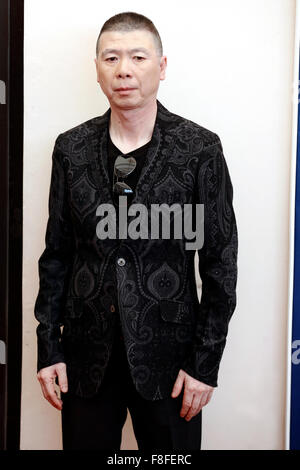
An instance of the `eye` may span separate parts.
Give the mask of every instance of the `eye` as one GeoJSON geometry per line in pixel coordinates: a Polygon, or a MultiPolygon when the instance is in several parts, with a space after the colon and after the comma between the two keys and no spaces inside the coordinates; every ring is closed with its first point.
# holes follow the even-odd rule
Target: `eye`
{"type": "Polygon", "coordinates": [[[138,59],[138,61],[140,61],[140,62],[146,58],[143,57],[142,56],[133,56],[138,59]],[[140,60],[141,59],[141,60],[140,60]]]}
{"type": "Polygon", "coordinates": [[[109,57],[105,60],[108,61],[112,62],[115,60],[112,60],[117,58],[115,57],[109,57]]]}

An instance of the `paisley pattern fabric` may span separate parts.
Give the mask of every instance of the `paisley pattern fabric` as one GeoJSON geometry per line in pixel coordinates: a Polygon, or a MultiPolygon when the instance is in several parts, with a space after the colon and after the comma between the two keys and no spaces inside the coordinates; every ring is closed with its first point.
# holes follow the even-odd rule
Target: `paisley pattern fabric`
{"type": "Polygon", "coordinates": [[[145,399],[154,400],[169,397],[180,368],[199,380],[216,387],[220,363],[225,345],[229,322],[236,305],[237,257],[238,238],[233,203],[233,190],[219,135],[187,119],[170,112],[157,99],[157,114],[152,137],[132,202],[144,204],[150,212],[151,204],[204,204],[204,244],[198,251],[202,293],[199,304],[194,267],[195,250],[185,250],[186,239],[143,238],[133,239],[98,239],[95,228],[99,220],[96,211],[100,204],[114,204],[108,172],[107,138],[110,107],[102,116],[91,119],[59,135],[56,140],[53,152],[49,200],[49,216],[46,231],[45,248],[39,259],[39,273],[40,283],[34,311],[37,321],[38,357],[37,370],[61,362],[66,362],[70,393],[85,397],[94,396],[101,385],[114,343],[119,337],[114,333],[120,320],[131,375],[136,388],[145,399]]]}

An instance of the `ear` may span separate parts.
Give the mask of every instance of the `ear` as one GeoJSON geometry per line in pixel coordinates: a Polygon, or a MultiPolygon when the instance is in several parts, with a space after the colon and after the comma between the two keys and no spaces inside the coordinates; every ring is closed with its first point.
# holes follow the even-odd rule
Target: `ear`
{"type": "Polygon", "coordinates": [[[97,58],[94,59],[94,60],[96,68],[97,82],[99,83],[98,69],[98,65],[97,58]]]}
{"type": "Polygon", "coordinates": [[[167,57],[166,56],[162,56],[160,60],[160,80],[164,80],[166,76],[167,59],[167,57]]]}

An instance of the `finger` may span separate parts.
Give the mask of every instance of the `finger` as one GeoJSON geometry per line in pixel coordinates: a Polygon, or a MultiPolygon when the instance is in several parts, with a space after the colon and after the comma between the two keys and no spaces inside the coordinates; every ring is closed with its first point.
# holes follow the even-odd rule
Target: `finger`
{"type": "Polygon", "coordinates": [[[46,398],[46,392],[44,387],[43,382],[40,378],[39,380],[40,384],[44,398],[46,398]]]}
{"type": "Polygon", "coordinates": [[[208,396],[209,392],[202,392],[201,396],[200,405],[201,409],[207,404],[208,400],[208,396]]]}
{"type": "Polygon", "coordinates": [[[199,404],[197,411],[196,409],[196,412],[194,416],[198,415],[202,410],[202,408],[199,404]]]}
{"type": "Polygon", "coordinates": [[[181,417],[185,417],[189,410],[191,406],[193,399],[193,393],[189,391],[187,387],[185,385],[184,391],[182,403],[180,414],[181,417]]]}
{"type": "Polygon", "coordinates": [[[56,369],[57,377],[58,375],[58,381],[60,389],[63,393],[66,393],[68,390],[68,383],[66,370],[66,366],[58,366],[56,369]]]}
{"type": "Polygon", "coordinates": [[[50,402],[50,404],[59,410],[63,409],[62,408],[62,400],[59,399],[55,390],[54,385],[54,378],[48,378],[43,380],[44,391],[45,393],[44,395],[46,399],[50,402]]]}
{"type": "Polygon", "coordinates": [[[192,418],[193,417],[197,415],[198,411],[200,408],[201,394],[194,394],[193,400],[190,408],[185,418],[186,421],[190,421],[192,418]]]}
{"type": "Polygon", "coordinates": [[[44,398],[48,400],[48,393],[46,387],[44,383],[44,379],[39,379],[40,384],[44,398]]]}
{"type": "Polygon", "coordinates": [[[177,397],[180,393],[181,392],[184,381],[184,377],[181,373],[179,370],[179,372],[173,388],[171,395],[172,398],[177,397]]]}

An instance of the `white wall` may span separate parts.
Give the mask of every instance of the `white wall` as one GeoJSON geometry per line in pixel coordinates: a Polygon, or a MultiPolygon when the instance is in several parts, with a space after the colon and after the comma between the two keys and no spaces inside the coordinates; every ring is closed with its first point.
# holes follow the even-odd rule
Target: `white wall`
{"type": "MultiPolygon", "coordinates": [[[[285,387],[288,251],[289,181],[292,102],[293,45],[295,0],[186,0],[180,4],[169,0],[162,2],[121,1],[103,2],[96,0],[53,0],[48,2],[37,0],[25,0],[25,112],[24,147],[24,248],[23,361],[21,449],[61,449],[60,412],[51,407],[43,397],[36,376],[36,325],[33,309],[38,287],[37,261],[44,247],[52,148],[56,137],[61,132],[105,111],[109,104],[96,81],[94,59],[95,43],[102,24],[112,15],[122,11],[135,11],[150,17],[159,30],[168,59],[167,78],[161,83],[158,98],[169,110],[188,118],[218,133],[221,138],[234,189],[234,203],[239,233],[239,257],[238,304],[230,325],[228,339],[220,369],[219,384],[208,406],[203,409],[203,449],[282,449],[284,445],[285,387]]],[[[123,433],[123,448],[135,449],[136,445],[129,419],[123,433]]]]}

